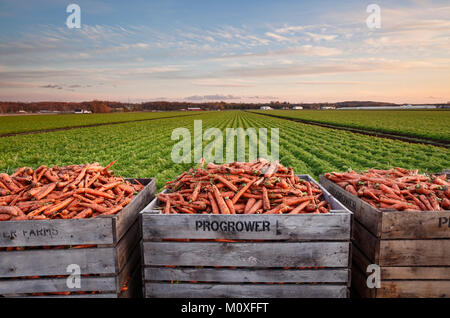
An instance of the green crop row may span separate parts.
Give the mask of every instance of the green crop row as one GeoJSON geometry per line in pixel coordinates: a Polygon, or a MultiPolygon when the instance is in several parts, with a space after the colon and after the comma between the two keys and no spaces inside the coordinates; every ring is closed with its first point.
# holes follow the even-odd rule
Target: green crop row
{"type": "Polygon", "coordinates": [[[89,125],[103,124],[119,122],[140,120],[187,115],[192,115],[192,112],[137,112],[133,113],[118,113],[96,114],[74,114],[52,115],[38,115],[16,116],[0,116],[0,135],[5,134],[60,128],[89,125]]]}
{"type": "MultiPolygon", "coordinates": [[[[170,139],[174,128],[184,127],[190,130],[193,139],[194,120],[201,119],[203,130],[214,127],[222,131],[225,137],[226,128],[269,128],[279,128],[280,160],[282,164],[293,167],[297,173],[307,173],[317,178],[319,174],[330,171],[340,171],[349,169],[360,170],[371,168],[389,168],[395,166],[420,169],[422,171],[439,171],[450,168],[450,150],[443,148],[366,136],[338,130],[313,126],[276,118],[266,117],[246,112],[234,111],[203,113],[197,116],[127,123],[110,126],[103,126],[0,138],[0,172],[11,172],[22,166],[36,167],[44,164],[48,166],[98,162],[103,165],[117,159],[113,170],[118,174],[128,177],[157,177],[159,190],[167,182],[195,164],[191,163],[174,163],[171,157],[172,148],[179,141],[170,139]]],[[[211,141],[203,139],[203,146],[208,145],[211,141]]]]}
{"type": "Polygon", "coordinates": [[[258,111],[264,114],[268,114],[322,123],[326,123],[341,126],[391,133],[404,134],[412,136],[430,138],[438,140],[445,140],[450,141],[450,111],[442,110],[341,110],[325,110],[321,111],[309,110],[271,110],[267,111],[258,111]]]}

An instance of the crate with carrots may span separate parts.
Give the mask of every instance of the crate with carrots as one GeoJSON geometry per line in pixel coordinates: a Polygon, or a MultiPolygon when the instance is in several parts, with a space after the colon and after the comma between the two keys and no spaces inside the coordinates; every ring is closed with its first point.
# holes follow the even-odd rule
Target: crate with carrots
{"type": "Polygon", "coordinates": [[[154,198],[156,187],[154,179],[127,179],[117,176],[109,169],[114,162],[104,168],[97,163],[56,167],[42,166],[36,169],[24,167],[9,175],[5,173],[0,174],[0,297],[129,297],[141,294],[140,279],[140,235],[138,214],[154,198]]]}
{"type": "Polygon", "coordinates": [[[389,170],[370,169],[360,173],[352,171],[341,173],[333,172],[320,176],[320,183],[335,197],[354,213],[353,236],[353,245],[352,290],[361,297],[450,297],[450,183],[448,170],[435,174],[421,174],[416,170],[409,170],[397,167],[389,170]],[[374,279],[378,274],[371,268],[367,269],[370,264],[379,265],[380,283],[379,288],[368,288],[367,278],[374,279]]]}
{"type": "Polygon", "coordinates": [[[167,182],[165,189],[141,214],[143,262],[143,281],[145,297],[327,297],[347,297],[350,273],[349,260],[350,253],[351,213],[308,175],[295,175],[293,170],[278,163],[261,160],[245,163],[235,162],[221,165],[201,163],[199,167],[190,169],[174,180],[167,182]]]}

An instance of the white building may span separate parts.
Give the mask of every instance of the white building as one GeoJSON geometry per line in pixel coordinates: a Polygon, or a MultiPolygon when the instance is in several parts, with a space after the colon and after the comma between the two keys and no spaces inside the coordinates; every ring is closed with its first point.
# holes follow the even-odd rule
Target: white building
{"type": "Polygon", "coordinates": [[[303,107],[301,106],[293,106],[292,109],[295,110],[303,110],[303,107]]]}
{"type": "Polygon", "coordinates": [[[273,109],[269,106],[262,106],[261,105],[260,110],[270,110],[273,109]]]}

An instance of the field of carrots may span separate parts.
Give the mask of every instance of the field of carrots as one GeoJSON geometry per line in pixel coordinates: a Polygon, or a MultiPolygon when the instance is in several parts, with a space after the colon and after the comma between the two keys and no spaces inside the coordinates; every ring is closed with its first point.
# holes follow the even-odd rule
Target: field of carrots
{"type": "MultiPolygon", "coordinates": [[[[194,120],[202,120],[203,130],[213,127],[220,129],[225,134],[226,128],[248,127],[261,128],[279,128],[280,152],[280,163],[286,166],[292,166],[296,174],[309,174],[316,178],[321,174],[333,171],[346,171],[350,169],[360,171],[372,168],[387,169],[398,166],[407,169],[417,169],[421,172],[437,172],[450,168],[450,150],[446,148],[373,137],[332,129],[314,126],[242,111],[182,113],[183,117],[170,118],[74,129],[0,138],[0,172],[12,174],[17,168],[27,166],[35,169],[44,164],[49,167],[96,162],[104,166],[115,160],[114,171],[123,177],[157,177],[158,190],[162,188],[167,181],[172,180],[194,165],[192,164],[174,164],[171,158],[171,150],[177,141],[171,139],[172,130],[182,126],[193,132],[194,120]]],[[[32,120],[39,129],[50,128],[48,122],[56,123],[64,121],[66,115],[41,116],[20,116],[13,120],[32,120]]],[[[433,122],[425,127],[416,121],[414,125],[417,129],[441,129],[448,135],[450,125],[444,126],[440,118],[435,118],[433,122]]],[[[148,118],[152,114],[144,113],[131,114],[133,120],[148,118]]],[[[79,125],[81,120],[90,122],[82,117],[92,115],[78,115],[76,122],[63,123],[66,125],[79,125]]],[[[97,123],[110,121],[109,114],[105,118],[96,115],[97,123]]],[[[177,116],[181,113],[156,113],[161,117],[177,116]]],[[[209,141],[204,140],[202,144],[207,145],[209,141]]],[[[0,120],[11,120],[6,117],[0,120]]],[[[270,151],[270,137],[268,147],[270,151]]]]}

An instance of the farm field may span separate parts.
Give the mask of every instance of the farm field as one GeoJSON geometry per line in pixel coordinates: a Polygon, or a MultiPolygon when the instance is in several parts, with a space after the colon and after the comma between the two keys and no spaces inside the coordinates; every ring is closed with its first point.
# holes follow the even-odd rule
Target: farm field
{"type": "MultiPolygon", "coordinates": [[[[26,166],[37,167],[43,164],[47,166],[77,164],[97,161],[104,166],[113,160],[117,160],[113,170],[117,173],[126,177],[157,177],[159,190],[167,182],[195,164],[173,164],[171,157],[172,148],[178,141],[170,139],[173,129],[180,127],[188,128],[192,133],[195,120],[202,119],[203,131],[214,126],[222,131],[225,137],[225,128],[254,127],[279,128],[280,139],[280,162],[287,166],[293,166],[296,173],[307,173],[317,178],[319,174],[330,171],[340,171],[349,169],[362,170],[369,168],[389,168],[395,166],[410,168],[417,168],[422,171],[437,172],[450,167],[450,150],[445,148],[410,143],[361,135],[334,129],[326,128],[239,111],[201,113],[197,116],[182,117],[174,119],[164,119],[76,129],[28,135],[5,137],[0,139],[0,172],[12,173],[17,167],[26,166]]],[[[204,146],[211,142],[203,140],[204,146]]]]}
{"type": "Polygon", "coordinates": [[[258,111],[263,113],[268,114],[323,123],[382,132],[402,134],[419,137],[450,141],[450,111],[440,110],[341,110],[337,111],[333,110],[313,111],[315,110],[270,110],[266,111],[258,111]]]}
{"type": "Polygon", "coordinates": [[[11,116],[0,116],[0,135],[12,133],[18,133],[39,130],[74,127],[75,126],[90,125],[129,121],[167,117],[190,115],[195,114],[191,112],[183,112],[142,112],[120,113],[94,114],[74,114],[52,115],[11,116]]]}

